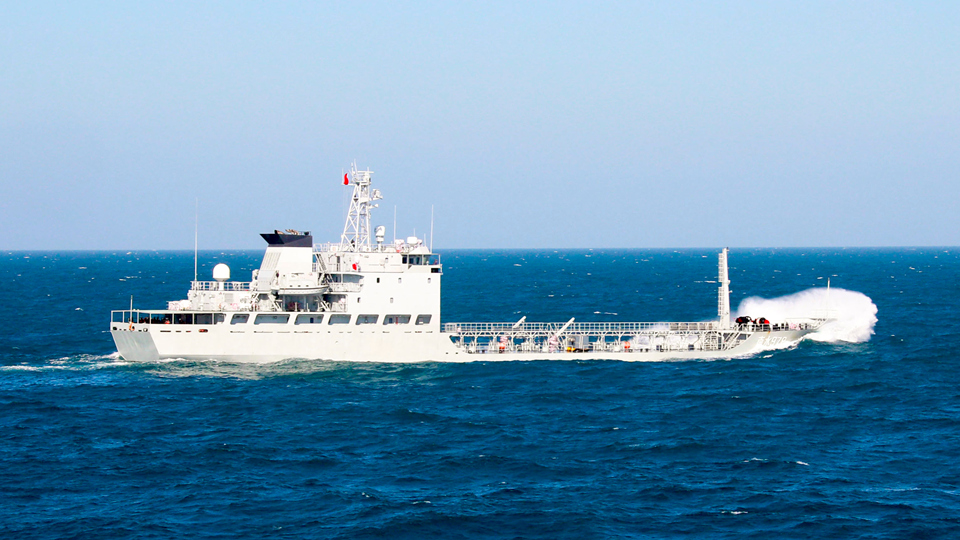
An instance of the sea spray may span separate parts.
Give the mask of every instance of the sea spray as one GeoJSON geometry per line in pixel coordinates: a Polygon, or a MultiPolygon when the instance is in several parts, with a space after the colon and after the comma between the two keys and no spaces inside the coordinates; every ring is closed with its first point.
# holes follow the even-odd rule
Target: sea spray
{"type": "Polygon", "coordinates": [[[764,317],[775,323],[792,319],[815,318],[824,318],[831,319],[816,332],[807,336],[808,339],[825,342],[842,342],[859,343],[868,341],[874,332],[874,326],[877,321],[877,307],[869,297],[859,292],[840,289],[813,288],[786,296],[770,299],[751,297],[744,299],[737,310],[736,316],[764,317]]]}

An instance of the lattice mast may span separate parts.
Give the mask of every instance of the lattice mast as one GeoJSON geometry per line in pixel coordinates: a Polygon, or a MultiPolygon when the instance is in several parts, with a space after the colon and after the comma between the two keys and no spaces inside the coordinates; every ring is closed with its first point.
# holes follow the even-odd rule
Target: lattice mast
{"type": "Polygon", "coordinates": [[[344,174],[344,185],[354,185],[350,207],[341,239],[340,251],[369,251],[371,247],[370,210],[379,206],[371,203],[382,198],[380,191],[376,189],[371,189],[371,178],[373,171],[367,170],[361,171],[357,170],[356,163],[352,163],[350,173],[344,174]]]}
{"type": "Polygon", "coordinates": [[[726,329],[730,328],[730,320],[729,285],[728,266],[727,262],[728,248],[724,248],[719,255],[719,275],[718,280],[720,285],[718,293],[718,306],[719,324],[721,329],[726,329]]]}

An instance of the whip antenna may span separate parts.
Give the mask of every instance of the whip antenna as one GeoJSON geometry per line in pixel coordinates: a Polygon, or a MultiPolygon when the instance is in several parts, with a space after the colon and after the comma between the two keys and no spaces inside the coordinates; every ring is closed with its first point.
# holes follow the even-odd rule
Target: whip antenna
{"type": "Polygon", "coordinates": [[[194,277],[194,281],[197,281],[198,273],[198,214],[198,197],[195,200],[195,244],[194,277]]]}

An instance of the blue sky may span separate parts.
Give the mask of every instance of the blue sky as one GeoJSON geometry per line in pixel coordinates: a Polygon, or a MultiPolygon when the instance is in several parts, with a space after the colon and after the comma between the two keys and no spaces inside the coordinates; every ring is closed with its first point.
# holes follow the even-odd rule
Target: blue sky
{"type": "Polygon", "coordinates": [[[385,196],[373,220],[391,230],[395,205],[400,237],[429,230],[431,205],[435,206],[437,248],[853,246],[960,245],[960,3],[952,2],[486,2],[199,3],[3,3],[0,15],[0,249],[192,249],[195,202],[200,201],[200,248],[262,248],[258,233],[280,228],[310,229],[318,241],[339,239],[347,196],[339,180],[352,160],[375,171],[374,180],[385,196]]]}

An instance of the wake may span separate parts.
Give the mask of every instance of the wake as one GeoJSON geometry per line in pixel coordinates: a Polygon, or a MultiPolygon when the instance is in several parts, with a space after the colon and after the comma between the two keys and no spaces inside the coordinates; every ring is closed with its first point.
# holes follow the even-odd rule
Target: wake
{"type": "Polygon", "coordinates": [[[57,371],[87,371],[120,367],[128,364],[120,360],[119,352],[115,352],[107,354],[82,354],[45,360],[40,359],[33,363],[29,362],[23,362],[19,364],[4,365],[0,366],[0,371],[32,371],[36,372],[57,371]]]}
{"type": "Polygon", "coordinates": [[[830,320],[814,333],[807,335],[806,339],[823,342],[835,342],[862,343],[868,341],[874,333],[874,327],[878,320],[876,316],[878,309],[869,297],[859,292],[835,288],[814,288],[789,295],[771,299],[752,297],[746,298],[740,303],[735,316],[764,317],[774,322],[809,318],[826,318],[830,320]]]}

